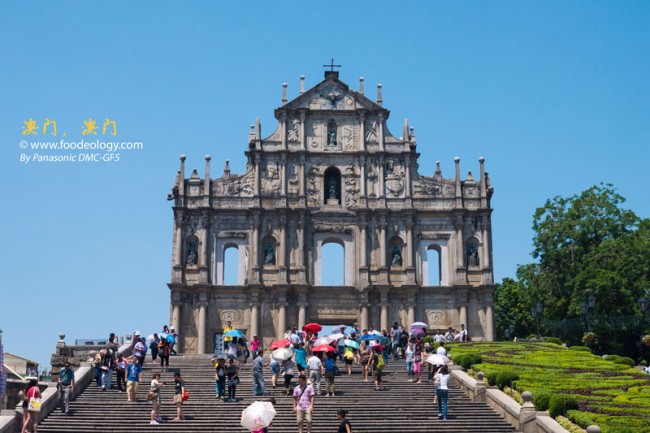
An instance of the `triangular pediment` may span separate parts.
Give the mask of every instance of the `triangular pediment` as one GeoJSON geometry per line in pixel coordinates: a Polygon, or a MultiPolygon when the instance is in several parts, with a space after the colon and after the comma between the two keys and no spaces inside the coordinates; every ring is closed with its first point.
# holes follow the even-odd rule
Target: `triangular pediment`
{"type": "Polygon", "coordinates": [[[350,89],[348,85],[334,77],[329,77],[324,80],[298,97],[281,106],[275,111],[294,110],[366,110],[371,111],[378,110],[387,112],[387,110],[364,96],[360,93],[350,89]]]}

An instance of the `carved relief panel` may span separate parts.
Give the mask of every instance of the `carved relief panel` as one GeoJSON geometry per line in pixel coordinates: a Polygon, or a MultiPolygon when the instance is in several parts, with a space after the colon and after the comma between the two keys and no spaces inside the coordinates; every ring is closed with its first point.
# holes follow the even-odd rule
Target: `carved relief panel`
{"type": "Polygon", "coordinates": [[[405,171],[400,159],[389,158],[384,165],[384,175],[385,197],[391,198],[402,197],[405,190],[405,171]]]}
{"type": "Polygon", "coordinates": [[[274,161],[266,161],[262,166],[262,170],[261,189],[263,194],[268,195],[275,195],[279,194],[281,185],[280,171],[281,169],[279,161],[274,161]]]}

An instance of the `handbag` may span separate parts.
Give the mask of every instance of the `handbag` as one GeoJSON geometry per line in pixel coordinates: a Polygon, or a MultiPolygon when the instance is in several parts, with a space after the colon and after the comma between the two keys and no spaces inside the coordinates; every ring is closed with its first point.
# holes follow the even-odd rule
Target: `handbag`
{"type": "Polygon", "coordinates": [[[41,398],[31,398],[29,402],[28,407],[28,411],[36,412],[40,412],[42,401],[41,403],[41,398]]]}
{"type": "Polygon", "coordinates": [[[157,396],[157,392],[153,390],[149,390],[146,399],[148,401],[153,401],[157,396]]]}
{"type": "Polygon", "coordinates": [[[189,400],[190,396],[189,392],[182,392],[184,393],[180,394],[182,399],[182,401],[186,401],[189,400]]]}

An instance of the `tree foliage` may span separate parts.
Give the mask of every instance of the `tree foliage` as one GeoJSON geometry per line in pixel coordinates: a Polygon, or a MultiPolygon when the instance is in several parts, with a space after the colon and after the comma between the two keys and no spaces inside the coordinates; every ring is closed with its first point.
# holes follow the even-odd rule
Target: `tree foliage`
{"type": "MultiPolygon", "coordinates": [[[[568,198],[555,197],[536,210],[533,217],[534,238],[532,256],[539,262],[518,266],[517,279],[506,278],[495,293],[495,309],[498,335],[502,335],[509,323],[515,323],[518,336],[534,332],[535,323],[530,309],[539,301],[544,305],[543,320],[565,321],[584,317],[581,305],[592,294],[597,301],[591,315],[603,317],[641,316],[637,300],[650,286],[650,219],[641,220],[633,212],[622,207],[626,200],[609,184],[594,185],[581,193],[568,198]]],[[[622,339],[617,340],[634,341],[634,336],[622,339]]],[[[583,332],[575,332],[574,336],[579,339],[583,332]]],[[[626,332],[634,332],[628,327],[626,332]]],[[[600,335],[598,329],[593,330],[600,335]]]]}

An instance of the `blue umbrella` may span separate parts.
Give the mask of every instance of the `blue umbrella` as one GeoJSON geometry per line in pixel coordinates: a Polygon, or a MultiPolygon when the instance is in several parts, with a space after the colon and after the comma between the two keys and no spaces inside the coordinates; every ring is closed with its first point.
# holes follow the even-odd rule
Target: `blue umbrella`
{"type": "Polygon", "coordinates": [[[175,337],[173,335],[169,334],[164,338],[167,338],[165,339],[171,343],[175,343],[176,341],[175,337]]]}
{"type": "Polygon", "coordinates": [[[377,340],[382,336],[380,336],[373,334],[366,334],[368,335],[364,335],[358,338],[359,341],[366,341],[373,340],[377,340]]]}
{"type": "Polygon", "coordinates": [[[359,349],[359,343],[358,343],[355,341],[350,339],[346,339],[345,341],[344,339],[344,345],[348,347],[350,347],[354,349],[359,349]]]}
{"type": "Polygon", "coordinates": [[[242,332],[238,330],[230,330],[223,334],[227,337],[244,338],[245,336],[246,335],[242,332]]]}

